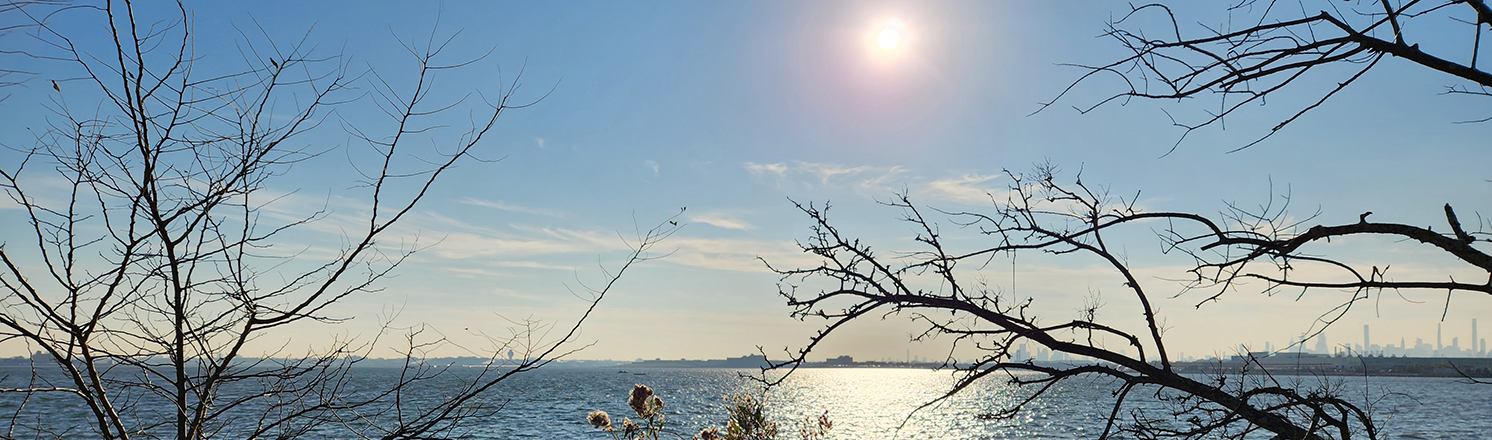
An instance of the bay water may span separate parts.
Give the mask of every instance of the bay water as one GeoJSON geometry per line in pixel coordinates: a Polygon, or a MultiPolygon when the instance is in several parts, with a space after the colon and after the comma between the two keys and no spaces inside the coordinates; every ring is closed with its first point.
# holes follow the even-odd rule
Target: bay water
{"type": "MultiPolygon", "coordinates": [[[[799,370],[765,393],[750,377],[758,370],[710,369],[628,369],[614,368],[547,368],[519,375],[500,384],[483,404],[503,406],[500,412],[469,420],[449,436],[472,439],[504,439],[611,438],[586,424],[586,415],[593,410],[606,410],[616,423],[633,414],[625,402],[634,384],[650,385],[664,401],[668,435],[686,439],[703,428],[725,424],[725,397],[741,392],[766,399],[769,412],[790,438],[796,438],[797,423],[826,412],[834,424],[830,439],[1078,439],[1098,437],[1110,412],[1118,384],[1109,380],[1078,378],[1063,382],[1028,405],[1012,419],[994,420],[980,416],[1010,405],[1031,393],[995,377],[965,389],[952,397],[924,407],[947,391],[955,379],[949,372],[919,369],[857,368],[799,370]]],[[[1298,377],[1288,378],[1306,384],[1331,383],[1347,397],[1371,409],[1386,438],[1419,439],[1492,439],[1492,385],[1471,384],[1462,379],[1407,377],[1298,377]]],[[[63,425],[86,420],[86,411],[62,395],[28,402],[29,412],[48,405],[39,422],[77,434],[87,433],[86,428],[66,429],[63,425]]],[[[398,369],[364,368],[354,376],[370,390],[397,377],[398,369]]],[[[1130,395],[1122,410],[1164,410],[1159,402],[1147,393],[1135,392],[1130,395]]],[[[333,426],[309,433],[313,438],[347,438],[333,426]]],[[[0,395],[0,411],[14,411],[17,394],[0,395]]]]}

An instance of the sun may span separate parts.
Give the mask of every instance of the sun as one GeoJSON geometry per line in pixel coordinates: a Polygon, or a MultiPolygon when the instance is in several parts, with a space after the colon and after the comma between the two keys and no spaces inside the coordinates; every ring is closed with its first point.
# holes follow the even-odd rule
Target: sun
{"type": "Polygon", "coordinates": [[[891,51],[902,45],[904,27],[902,21],[893,17],[879,25],[880,30],[876,34],[875,45],[883,51],[891,51]]]}
{"type": "Polygon", "coordinates": [[[901,39],[900,31],[897,29],[888,27],[880,32],[877,38],[877,45],[884,50],[891,50],[897,47],[901,39]]]}
{"type": "Polygon", "coordinates": [[[921,35],[903,25],[902,21],[894,16],[882,16],[876,19],[866,21],[856,34],[855,46],[866,61],[873,64],[878,72],[887,73],[901,69],[910,59],[922,46],[922,41],[917,37],[921,35]]]}

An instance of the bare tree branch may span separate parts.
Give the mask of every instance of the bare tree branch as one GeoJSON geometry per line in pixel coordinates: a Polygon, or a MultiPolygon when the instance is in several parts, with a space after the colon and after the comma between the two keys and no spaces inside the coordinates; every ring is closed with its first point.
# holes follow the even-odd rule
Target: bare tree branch
{"type": "Polygon", "coordinates": [[[1104,35],[1121,44],[1128,56],[1100,65],[1072,65],[1086,72],[1049,102],[1041,104],[1037,113],[1064,98],[1079,85],[1109,74],[1123,81],[1126,89],[1090,104],[1079,104],[1078,111],[1085,113],[1109,103],[1129,103],[1132,99],[1173,100],[1204,98],[1215,100],[1216,108],[1199,119],[1187,122],[1171,121],[1183,131],[1171,151],[1191,133],[1204,127],[1223,124],[1227,117],[1251,104],[1264,104],[1290,86],[1304,81],[1310,71],[1337,76],[1332,87],[1322,87],[1307,104],[1291,111],[1264,134],[1231,151],[1237,151],[1258,144],[1315,109],[1373,69],[1385,57],[1401,59],[1450,76],[1471,86],[1451,85],[1450,93],[1485,95],[1492,82],[1492,74],[1476,65],[1482,28],[1492,25],[1492,17],[1484,1],[1443,0],[1437,1],[1412,0],[1400,2],[1283,2],[1276,0],[1236,0],[1227,8],[1225,21],[1216,27],[1200,26],[1201,32],[1184,31],[1183,20],[1165,3],[1140,4],[1110,23],[1104,35]],[[1448,47],[1437,46],[1434,53],[1421,48],[1407,28],[1410,22],[1438,28],[1448,25],[1431,21],[1449,18],[1453,23],[1468,26],[1468,38],[1448,47]],[[1141,24],[1148,19],[1167,23],[1158,35],[1146,32],[1141,24]],[[1317,13],[1306,12],[1314,6],[1321,10],[1317,13]]]}
{"type": "Polygon", "coordinates": [[[206,75],[206,61],[195,53],[188,9],[178,2],[174,15],[152,23],[131,2],[107,1],[93,8],[40,1],[6,4],[0,15],[23,20],[41,46],[20,54],[48,62],[59,72],[81,72],[78,80],[64,81],[53,93],[100,97],[97,108],[81,113],[60,97],[49,105],[60,121],[0,170],[0,187],[25,215],[23,242],[0,244],[0,338],[40,351],[28,386],[0,388],[0,394],[64,394],[89,414],[87,421],[33,423],[28,416],[47,410],[35,405],[17,407],[4,436],[79,435],[101,438],[290,438],[318,435],[328,428],[363,438],[402,439],[452,437],[469,421],[503,408],[492,392],[505,379],[541,367],[585,346],[576,342],[579,326],[632,265],[660,256],[651,250],[678,229],[672,218],[627,242],[631,252],[593,295],[584,314],[552,336],[555,323],[512,320],[508,336],[483,335],[490,346],[471,351],[489,359],[485,367],[457,369],[424,363],[425,357],[455,344],[429,326],[399,329],[384,321],[382,332],[368,340],[336,340],[319,350],[256,352],[253,342],[284,336],[289,324],[339,323],[338,304],[372,291],[420,246],[384,243],[456,165],[475,160],[504,112],[535,103],[515,100],[520,76],[497,83],[495,91],[442,102],[435,88],[441,73],[473,64],[486,55],[455,60],[446,52],[451,39],[434,30],[426,41],[404,43],[413,69],[410,82],[391,80],[377,69],[355,72],[341,55],[317,55],[308,36],[288,43],[271,40],[263,29],[239,31],[243,71],[206,75]],[[275,224],[268,213],[283,196],[271,195],[269,184],[301,163],[338,147],[305,147],[309,132],[341,126],[377,159],[359,163],[369,208],[330,259],[277,251],[302,227],[328,218],[327,207],[275,224]],[[388,339],[400,336],[405,365],[384,383],[361,383],[355,370],[388,339]],[[368,101],[387,111],[381,124],[326,123],[340,106],[368,101]],[[86,29],[102,30],[112,48],[101,55],[73,42],[86,29]],[[470,112],[472,124],[462,130],[442,120],[458,109],[470,112]],[[497,355],[510,349],[523,355],[511,363],[497,355]],[[40,178],[66,181],[62,189],[45,185],[40,178]]]}
{"type": "Polygon", "coordinates": [[[953,348],[941,366],[955,370],[958,380],[942,397],[955,395],[978,381],[999,377],[1013,384],[1035,388],[1022,400],[1010,403],[985,416],[992,419],[1011,418],[1058,383],[1080,377],[1101,378],[1115,384],[1115,397],[1103,439],[1122,434],[1143,438],[1241,438],[1260,430],[1284,439],[1350,438],[1356,432],[1375,439],[1379,431],[1369,413],[1327,389],[1296,390],[1265,375],[1246,375],[1232,381],[1224,374],[1208,380],[1173,370],[1164,347],[1163,329],[1149,299],[1151,294],[1121,255],[1108,248],[1104,236],[1148,219],[1201,225],[1206,233],[1172,241],[1178,243],[1234,241],[1247,236],[1194,214],[1140,212],[1133,203],[1079,183],[1069,187],[1055,182],[1056,168],[1046,164],[1030,174],[1012,174],[1012,196],[989,213],[965,212],[946,213],[954,224],[973,229],[994,244],[961,252],[953,252],[937,226],[904,194],[886,205],[902,210],[905,219],[921,232],[914,239],[924,250],[898,253],[888,259],[872,251],[870,245],[842,234],[828,219],[827,209],[803,204],[797,205],[813,222],[810,238],[800,244],[804,251],[820,258],[820,265],[803,268],[771,268],[783,277],[779,288],[797,319],[822,321],[824,327],[785,360],[773,362],[769,369],[793,370],[822,342],[848,323],[873,317],[905,314],[927,329],[915,339],[949,338],[953,348]],[[1044,325],[1035,311],[1036,298],[1019,296],[986,285],[980,270],[992,256],[1028,253],[1097,257],[1121,281],[1143,324],[1141,330],[1098,318],[1098,303],[1087,306],[1075,320],[1044,325]],[[1036,364],[1016,356],[1017,348],[1027,342],[1088,361],[1036,364]],[[1143,389],[1171,408],[1161,414],[1138,408],[1124,409],[1127,396],[1143,389]],[[955,359],[956,353],[973,354],[975,358],[955,359]]]}

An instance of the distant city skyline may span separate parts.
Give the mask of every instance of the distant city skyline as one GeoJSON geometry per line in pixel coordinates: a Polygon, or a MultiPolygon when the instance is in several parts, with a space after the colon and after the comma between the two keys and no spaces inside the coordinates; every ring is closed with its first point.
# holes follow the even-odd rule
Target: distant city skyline
{"type": "MultiPolygon", "coordinates": [[[[1363,337],[1361,342],[1347,342],[1331,344],[1326,331],[1310,340],[1296,345],[1296,349],[1285,350],[1289,352],[1297,351],[1320,354],[1362,354],[1383,356],[1436,357],[1489,357],[1486,338],[1479,335],[1477,329],[1477,319],[1473,318],[1469,321],[1468,346],[1462,347],[1460,336],[1453,335],[1449,337],[1450,344],[1445,343],[1444,323],[1436,323],[1436,339],[1432,343],[1425,341],[1423,337],[1415,337],[1413,345],[1408,343],[1408,336],[1398,336],[1399,341],[1396,345],[1391,339],[1386,343],[1375,343],[1371,336],[1371,324],[1363,324],[1363,337]]],[[[1276,347],[1271,342],[1267,342],[1264,351],[1274,352],[1276,347]]]]}

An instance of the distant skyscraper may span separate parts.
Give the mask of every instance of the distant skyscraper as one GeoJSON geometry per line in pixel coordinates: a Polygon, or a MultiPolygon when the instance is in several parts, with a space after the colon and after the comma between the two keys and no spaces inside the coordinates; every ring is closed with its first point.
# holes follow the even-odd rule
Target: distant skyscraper
{"type": "Polygon", "coordinates": [[[1363,345],[1363,352],[1366,353],[1371,347],[1369,335],[1369,325],[1365,324],[1363,326],[1363,338],[1364,336],[1363,345]]]}
{"type": "Polygon", "coordinates": [[[1442,333],[1441,324],[1437,323],[1436,349],[1437,353],[1443,349],[1442,340],[1442,333]]]}
{"type": "Polygon", "coordinates": [[[1329,354],[1329,348],[1324,333],[1322,333],[1317,335],[1317,340],[1316,347],[1315,351],[1320,354],[1329,354]]]}

